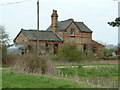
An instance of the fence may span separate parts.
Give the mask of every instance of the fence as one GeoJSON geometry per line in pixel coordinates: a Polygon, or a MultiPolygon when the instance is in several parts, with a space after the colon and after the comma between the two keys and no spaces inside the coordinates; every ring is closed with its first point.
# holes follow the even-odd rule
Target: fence
{"type": "Polygon", "coordinates": [[[84,78],[77,76],[79,75],[73,75],[75,76],[68,75],[63,73],[59,70],[55,76],[55,78],[62,78],[66,79],[73,80],[76,82],[81,83],[86,83],[90,85],[92,85],[96,87],[105,88],[118,88],[118,79],[116,80],[113,79],[115,78],[105,77],[95,77],[89,78],[91,77],[84,77],[84,78]]]}

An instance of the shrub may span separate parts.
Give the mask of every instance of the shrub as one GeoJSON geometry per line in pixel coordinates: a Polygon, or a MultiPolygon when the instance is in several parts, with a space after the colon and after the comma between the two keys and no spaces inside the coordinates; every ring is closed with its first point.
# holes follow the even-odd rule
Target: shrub
{"type": "Polygon", "coordinates": [[[14,65],[15,64],[17,59],[20,58],[20,57],[14,54],[7,55],[6,53],[6,55],[2,55],[2,65],[14,65]]]}
{"type": "Polygon", "coordinates": [[[50,60],[49,60],[46,58],[42,56],[34,55],[23,55],[21,60],[18,60],[16,64],[13,69],[13,70],[18,71],[30,73],[44,74],[51,73],[54,71],[51,64],[50,60]]]}
{"type": "Polygon", "coordinates": [[[73,45],[64,45],[59,51],[58,55],[62,58],[68,61],[77,61],[81,60],[81,57],[82,53],[78,50],[77,51],[77,46],[73,45]]]}
{"type": "Polygon", "coordinates": [[[78,50],[76,45],[64,45],[59,51],[58,56],[62,58],[61,59],[69,61],[75,61],[88,60],[93,60],[94,58],[94,57],[93,53],[87,52],[88,51],[84,52],[80,50],[78,50]]]}
{"type": "Polygon", "coordinates": [[[54,72],[54,68],[53,70],[52,65],[49,59],[43,56],[33,55],[35,54],[30,54],[26,55],[28,54],[24,55],[16,55],[10,54],[12,55],[6,55],[4,59],[6,59],[5,62],[7,65],[11,65],[12,66],[12,70],[14,71],[21,72],[30,73],[43,74],[47,74],[50,73],[48,74],[52,73],[51,74],[54,72]]]}

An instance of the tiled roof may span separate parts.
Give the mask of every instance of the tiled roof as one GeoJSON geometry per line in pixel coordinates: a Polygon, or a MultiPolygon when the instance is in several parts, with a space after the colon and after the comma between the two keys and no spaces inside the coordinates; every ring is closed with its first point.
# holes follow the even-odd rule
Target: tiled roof
{"type": "MultiPolygon", "coordinates": [[[[58,26],[57,30],[66,30],[67,27],[73,22],[74,22],[80,30],[82,32],[93,32],[82,22],[75,22],[72,20],[74,19],[67,19],[69,20],[62,21],[58,21],[58,26]]],[[[51,31],[51,24],[47,29],[47,31],[51,31]]]]}
{"type": "Polygon", "coordinates": [[[47,41],[62,41],[61,38],[60,38],[55,34],[51,31],[39,31],[39,34],[37,30],[22,30],[21,32],[30,40],[37,40],[37,36],[38,36],[40,41],[41,40],[44,41],[42,40],[47,41]]]}
{"type": "Polygon", "coordinates": [[[81,32],[93,32],[82,22],[75,22],[76,24],[79,28],[81,32]]]}

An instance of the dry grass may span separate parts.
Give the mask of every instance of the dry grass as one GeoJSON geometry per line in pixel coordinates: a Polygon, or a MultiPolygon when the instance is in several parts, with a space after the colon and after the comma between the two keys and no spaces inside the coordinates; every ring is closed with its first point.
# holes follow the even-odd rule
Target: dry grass
{"type": "Polygon", "coordinates": [[[48,58],[32,54],[24,55],[16,55],[10,54],[12,55],[8,55],[4,57],[4,64],[7,65],[11,65],[12,67],[10,68],[14,71],[21,72],[29,73],[40,74],[51,74],[55,72],[55,70],[54,70],[52,65],[51,60],[48,59],[48,58]]]}
{"type": "Polygon", "coordinates": [[[2,65],[14,65],[16,62],[18,58],[15,57],[19,57],[19,55],[9,54],[11,55],[2,55],[2,65]]]}

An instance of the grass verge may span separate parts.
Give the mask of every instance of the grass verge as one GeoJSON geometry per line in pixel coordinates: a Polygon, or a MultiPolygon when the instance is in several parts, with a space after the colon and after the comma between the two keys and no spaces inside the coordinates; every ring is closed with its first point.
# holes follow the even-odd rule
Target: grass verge
{"type": "Polygon", "coordinates": [[[10,71],[5,70],[4,69],[2,74],[3,74],[2,80],[3,78],[3,82],[2,84],[3,88],[94,88],[94,86],[86,84],[87,83],[78,83],[71,80],[62,79],[52,78],[44,76],[30,74],[18,73],[10,71]]]}

